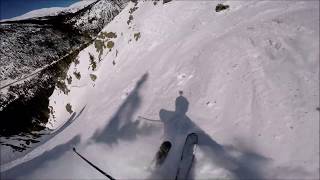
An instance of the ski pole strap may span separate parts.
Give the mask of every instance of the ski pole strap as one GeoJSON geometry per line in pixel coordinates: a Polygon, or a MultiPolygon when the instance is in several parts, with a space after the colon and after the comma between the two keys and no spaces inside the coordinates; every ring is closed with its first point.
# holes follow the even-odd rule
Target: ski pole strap
{"type": "Polygon", "coordinates": [[[75,147],[73,147],[73,151],[81,158],[89,164],[94,168],[104,175],[111,180],[117,180],[115,179],[111,176],[96,166],[80,154],[76,151],[75,147]]]}

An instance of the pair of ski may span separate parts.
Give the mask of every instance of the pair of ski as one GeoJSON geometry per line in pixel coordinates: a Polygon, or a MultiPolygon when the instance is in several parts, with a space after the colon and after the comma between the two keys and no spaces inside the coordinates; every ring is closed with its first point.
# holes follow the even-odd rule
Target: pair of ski
{"type": "MultiPolygon", "coordinates": [[[[181,155],[178,169],[176,175],[175,180],[180,180],[188,179],[188,176],[192,167],[193,162],[195,157],[195,153],[198,142],[198,137],[196,133],[190,133],[186,138],[183,149],[181,155]]],[[[158,152],[156,155],[156,165],[159,166],[164,162],[171,148],[171,143],[168,141],[164,141],[166,142],[162,143],[158,152]]],[[[112,176],[108,174],[96,166],[76,151],[76,149],[74,146],[73,150],[76,154],[90,165],[109,179],[112,180],[116,180],[112,176]]]]}
{"type": "MultiPolygon", "coordinates": [[[[198,142],[198,137],[196,133],[190,133],[186,138],[181,155],[179,164],[178,166],[176,175],[175,180],[183,180],[188,179],[189,174],[192,167],[195,156],[195,153],[198,142]]],[[[165,141],[160,147],[160,148],[156,156],[157,162],[156,160],[156,165],[159,166],[164,162],[171,148],[171,144],[169,141],[165,141]]]]}

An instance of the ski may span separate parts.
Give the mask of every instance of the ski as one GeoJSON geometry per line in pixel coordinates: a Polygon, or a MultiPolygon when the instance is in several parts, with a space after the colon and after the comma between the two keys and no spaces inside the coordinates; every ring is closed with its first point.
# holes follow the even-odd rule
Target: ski
{"type": "Polygon", "coordinates": [[[175,180],[183,180],[188,179],[188,176],[194,160],[196,148],[198,143],[198,137],[196,133],[190,133],[186,138],[185,144],[184,144],[181,156],[179,165],[176,176],[175,180]]]}
{"type": "Polygon", "coordinates": [[[115,180],[115,178],[114,178],[99,168],[92,163],[84,157],[79,153],[77,152],[75,147],[73,147],[73,151],[81,158],[94,168],[102,174],[111,180],[115,180]]]}
{"type": "Polygon", "coordinates": [[[171,150],[172,145],[171,142],[167,141],[165,141],[160,145],[159,149],[152,160],[150,164],[147,168],[150,172],[153,172],[161,166],[165,161],[166,160],[170,150],[171,150]]]}
{"type": "Polygon", "coordinates": [[[172,145],[171,144],[169,141],[166,141],[162,143],[159,149],[159,150],[156,155],[156,166],[160,166],[165,160],[170,150],[172,145]]]}

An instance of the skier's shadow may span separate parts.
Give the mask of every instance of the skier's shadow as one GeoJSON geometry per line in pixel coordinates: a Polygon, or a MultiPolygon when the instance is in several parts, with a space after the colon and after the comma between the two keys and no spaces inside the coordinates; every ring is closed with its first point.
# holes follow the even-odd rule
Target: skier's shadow
{"type": "MultiPolygon", "coordinates": [[[[186,115],[189,105],[189,101],[183,96],[183,92],[179,91],[180,95],[175,99],[175,111],[170,111],[162,109],[160,110],[159,115],[161,120],[164,124],[164,140],[172,142],[172,147],[167,158],[161,168],[157,169],[151,174],[151,178],[156,179],[168,179],[175,177],[177,169],[179,165],[182,149],[187,136],[191,133],[195,132],[198,136],[198,146],[202,151],[206,157],[210,159],[214,164],[231,172],[236,179],[251,178],[257,179],[262,178],[256,165],[258,164],[265,163],[267,159],[260,155],[250,152],[239,152],[243,155],[238,159],[233,157],[228,153],[230,148],[224,147],[211,138],[206,132],[199,127],[186,115]],[[252,161],[254,165],[250,164],[252,161]]],[[[195,171],[196,157],[188,176],[188,179],[195,179],[195,171]]]]}
{"type": "Polygon", "coordinates": [[[64,156],[68,156],[65,154],[73,147],[80,143],[81,140],[80,135],[75,135],[72,139],[65,143],[56,146],[50,150],[46,151],[40,155],[28,161],[22,163],[6,171],[2,172],[1,173],[1,179],[39,179],[43,178],[45,174],[41,173],[40,169],[41,170],[48,168],[49,164],[54,162],[58,159],[64,156]],[[41,177],[36,177],[39,176],[41,177]]]}
{"type": "Polygon", "coordinates": [[[134,115],[140,107],[141,101],[140,93],[139,92],[148,77],[148,73],[145,73],[136,84],[135,88],[132,91],[118,109],[116,113],[112,117],[109,122],[106,126],[95,133],[92,138],[94,141],[111,145],[116,144],[121,140],[131,141],[136,139],[139,134],[142,135],[150,134],[158,128],[154,126],[140,123],[142,122],[134,120],[134,115]]]}
{"type": "MultiPolygon", "coordinates": [[[[196,127],[195,125],[186,114],[188,110],[189,104],[188,100],[183,96],[182,97],[182,90],[179,95],[176,99],[175,104],[175,111],[169,111],[162,108],[159,113],[160,119],[163,123],[163,136],[164,142],[171,142],[172,146],[165,160],[161,165],[156,167],[152,173],[150,179],[171,179],[175,177],[179,166],[181,154],[182,148],[183,150],[183,145],[188,134],[195,131],[196,127]]],[[[159,151],[157,154],[161,153],[159,151]]],[[[192,179],[190,175],[188,176],[192,179]]]]}

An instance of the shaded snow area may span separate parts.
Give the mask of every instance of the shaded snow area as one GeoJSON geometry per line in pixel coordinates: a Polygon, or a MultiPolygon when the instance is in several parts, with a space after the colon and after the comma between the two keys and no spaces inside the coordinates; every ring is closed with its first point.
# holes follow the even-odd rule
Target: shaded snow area
{"type": "MultiPolygon", "coordinates": [[[[120,14],[103,29],[94,43],[80,52],[76,61],[71,64],[65,82],[70,93],[65,94],[56,87],[49,101],[54,113],[50,118],[47,127],[56,130],[52,137],[22,157],[1,166],[1,178],[42,179],[101,179],[105,177],[72,152],[72,147],[76,147],[78,152],[116,179],[175,179],[187,133],[195,132],[198,136],[198,144],[188,178],[193,179],[240,179],[244,178],[269,179],[319,179],[319,1],[225,1],[229,8],[218,12],[214,10],[219,1],[173,1],[166,4],[140,1],[136,4],[131,2],[120,14]],[[170,141],[172,146],[162,166],[155,166],[155,158],[162,141],[170,141]]],[[[3,150],[2,157],[15,155],[3,150]]]]}

